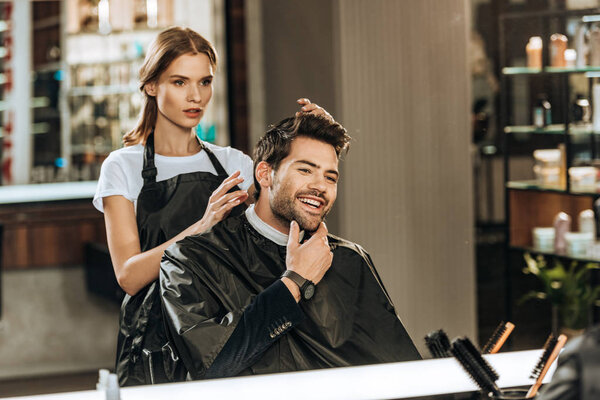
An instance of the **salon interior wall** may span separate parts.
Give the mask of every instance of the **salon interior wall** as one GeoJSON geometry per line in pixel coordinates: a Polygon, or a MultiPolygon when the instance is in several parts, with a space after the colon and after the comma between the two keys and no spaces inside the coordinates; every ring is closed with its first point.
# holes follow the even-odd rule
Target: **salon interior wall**
{"type": "Polygon", "coordinates": [[[406,326],[422,353],[426,354],[422,339],[429,330],[444,328],[450,336],[467,335],[476,339],[476,311],[474,253],[472,168],[470,154],[470,80],[467,61],[470,4],[467,0],[384,0],[379,1],[349,0],[286,2],[262,0],[260,7],[250,6],[247,10],[249,21],[261,22],[262,30],[248,28],[250,72],[250,110],[253,141],[259,136],[266,122],[274,122],[294,111],[293,101],[300,96],[309,97],[329,110],[347,129],[354,139],[352,147],[344,162],[335,215],[327,221],[330,231],[362,244],[371,254],[406,326]],[[252,81],[265,82],[258,88],[252,81]]]}

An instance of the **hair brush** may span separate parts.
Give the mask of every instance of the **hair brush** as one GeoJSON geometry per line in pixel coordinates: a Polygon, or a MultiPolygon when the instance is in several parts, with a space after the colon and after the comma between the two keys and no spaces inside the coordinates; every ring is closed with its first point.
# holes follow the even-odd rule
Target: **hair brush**
{"type": "Polygon", "coordinates": [[[495,382],[499,377],[497,373],[483,358],[479,352],[468,338],[458,338],[453,341],[451,351],[454,356],[473,380],[485,394],[493,393],[494,395],[498,396],[502,393],[495,382]]]}
{"type": "Polygon", "coordinates": [[[538,362],[534,368],[530,377],[537,380],[527,393],[526,398],[530,398],[534,397],[542,384],[544,378],[550,367],[554,362],[567,341],[567,337],[561,334],[557,339],[551,334],[546,341],[543,352],[538,362]]]}
{"type": "Polygon", "coordinates": [[[427,347],[433,358],[444,358],[452,356],[450,351],[451,345],[449,339],[446,333],[441,329],[428,333],[425,337],[425,342],[427,347]]]}
{"type": "Polygon", "coordinates": [[[514,329],[515,325],[510,322],[506,322],[502,321],[495,330],[485,345],[482,350],[482,354],[494,354],[498,352],[514,329]]]}

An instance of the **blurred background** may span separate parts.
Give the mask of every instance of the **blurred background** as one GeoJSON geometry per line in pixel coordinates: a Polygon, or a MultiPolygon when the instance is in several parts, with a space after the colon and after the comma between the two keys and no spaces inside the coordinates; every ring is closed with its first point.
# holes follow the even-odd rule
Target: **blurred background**
{"type": "Polygon", "coordinates": [[[596,26],[600,3],[595,0],[77,0],[0,0],[0,397],[94,388],[99,367],[113,370],[121,293],[114,278],[107,250],[103,216],[91,204],[101,164],[111,151],[120,148],[122,135],[134,126],[142,103],[137,73],[151,41],[163,28],[179,24],[197,30],[214,44],[219,56],[213,100],[196,132],[201,139],[249,153],[268,125],[296,112],[296,98],[307,97],[327,109],[355,138],[342,164],[338,200],[327,222],[330,232],[360,243],[370,253],[404,323],[423,355],[428,355],[422,339],[431,330],[442,328],[452,337],[467,335],[483,345],[500,320],[510,320],[518,326],[504,350],[539,348],[552,328],[579,330],[597,321],[594,295],[581,294],[596,285],[596,208],[597,144],[594,126],[594,89],[600,69],[600,27],[596,26]],[[578,282],[582,289],[573,296],[546,290],[541,275],[523,273],[525,254],[544,255],[549,267],[558,272],[556,261],[586,272],[578,282]],[[593,236],[571,237],[568,249],[554,249],[554,240],[534,228],[554,228],[558,212],[568,213],[573,222],[561,232],[584,233],[581,212],[592,211],[593,236]],[[585,318],[569,325],[560,316],[576,302],[585,318]],[[531,291],[539,292],[538,301],[520,301],[531,291]],[[557,150],[543,156],[538,150],[557,150]]]}

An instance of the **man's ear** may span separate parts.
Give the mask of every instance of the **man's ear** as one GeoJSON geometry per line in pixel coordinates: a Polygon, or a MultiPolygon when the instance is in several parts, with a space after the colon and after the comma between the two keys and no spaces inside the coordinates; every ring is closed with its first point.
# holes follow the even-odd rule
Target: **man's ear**
{"type": "Polygon", "coordinates": [[[271,165],[264,161],[262,161],[257,164],[255,174],[256,179],[260,185],[262,189],[267,189],[271,187],[272,181],[272,169],[271,165]]]}
{"type": "Polygon", "coordinates": [[[144,89],[147,95],[152,97],[156,96],[156,83],[154,82],[150,82],[144,85],[144,89]]]}

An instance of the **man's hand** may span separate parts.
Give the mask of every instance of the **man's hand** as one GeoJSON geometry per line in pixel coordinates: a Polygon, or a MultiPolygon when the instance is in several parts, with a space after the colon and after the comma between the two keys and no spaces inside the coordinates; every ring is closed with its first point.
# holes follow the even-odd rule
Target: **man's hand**
{"type": "MultiPolygon", "coordinates": [[[[287,246],[286,265],[287,269],[296,272],[304,278],[318,284],[332,264],[333,254],[330,250],[327,238],[328,231],[323,221],[317,230],[309,240],[302,244],[299,243],[299,227],[296,221],[292,221],[290,225],[290,231],[287,246]]],[[[300,298],[300,292],[298,286],[288,278],[282,278],[285,284],[295,297],[298,302],[300,298]]]]}

